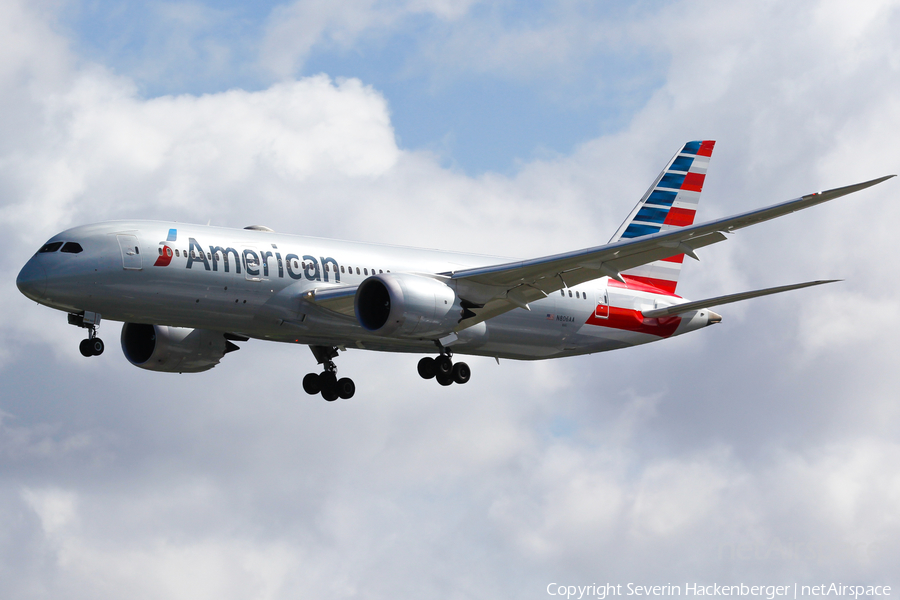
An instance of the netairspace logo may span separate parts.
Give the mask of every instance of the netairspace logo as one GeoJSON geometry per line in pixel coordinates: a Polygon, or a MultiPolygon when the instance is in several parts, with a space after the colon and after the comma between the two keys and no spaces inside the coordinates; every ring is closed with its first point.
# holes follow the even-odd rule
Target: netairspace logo
{"type": "Polygon", "coordinates": [[[861,597],[888,596],[891,594],[891,586],[844,585],[840,583],[813,585],[748,585],[744,584],[732,585],[685,583],[684,586],[671,584],[652,586],[629,584],[608,584],[583,586],[563,585],[555,582],[548,584],[546,590],[548,595],[578,600],[592,598],[603,600],[611,596],[741,596],[764,597],[768,600],[774,600],[780,597],[791,597],[795,600],[801,597],[834,596],[851,597],[857,600],[861,597]]]}

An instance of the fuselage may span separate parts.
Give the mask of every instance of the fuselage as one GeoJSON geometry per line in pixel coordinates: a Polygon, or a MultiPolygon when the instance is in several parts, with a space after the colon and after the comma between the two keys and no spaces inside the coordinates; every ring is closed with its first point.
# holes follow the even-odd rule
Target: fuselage
{"type": "MultiPolygon", "coordinates": [[[[152,221],[117,221],[74,227],[55,236],[25,264],[16,282],[24,294],[42,304],[69,313],[93,312],[108,320],[211,330],[282,342],[401,352],[434,352],[435,338],[401,338],[379,335],[363,328],[355,316],[339,314],[303,300],[306,292],[337,286],[357,285],[379,273],[410,273],[429,277],[511,261],[506,258],[282,234],[265,230],[237,229],[152,221]]],[[[517,359],[541,359],[604,351],[659,340],[709,325],[709,311],[701,310],[680,316],[652,319],[643,317],[641,311],[684,302],[680,297],[631,281],[621,282],[605,277],[560,290],[529,305],[530,310],[516,309],[460,331],[452,349],[458,353],[517,359]]]]}

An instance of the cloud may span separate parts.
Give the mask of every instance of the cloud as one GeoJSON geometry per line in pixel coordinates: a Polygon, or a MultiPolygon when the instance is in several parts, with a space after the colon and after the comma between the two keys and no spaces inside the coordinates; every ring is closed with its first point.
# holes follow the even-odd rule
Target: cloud
{"type": "Polygon", "coordinates": [[[461,18],[475,1],[449,2],[442,0],[416,0],[384,3],[371,0],[354,0],[340,5],[322,0],[301,0],[276,7],[269,18],[260,49],[260,64],[279,78],[292,76],[300,69],[315,46],[334,47],[343,50],[351,48],[364,36],[376,36],[389,35],[398,30],[404,21],[417,15],[429,15],[441,21],[450,21],[461,18]]]}
{"type": "MultiPolygon", "coordinates": [[[[700,215],[708,219],[891,172],[897,159],[891,132],[900,115],[893,3],[845,17],[833,4],[674,4],[634,16],[620,43],[668,57],[664,81],[624,129],[586,142],[568,154],[523,163],[516,173],[471,176],[443,167],[434,155],[397,146],[387,98],[364,81],[317,76],[284,80],[259,90],[143,97],[133,79],[83,59],[32,9],[6,2],[2,51],[0,89],[5,136],[0,142],[3,324],[0,508],[0,589],[6,597],[201,597],[388,596],[488,597],[541,595],[550,581],[759,579],[759,583],[829,577],[891,584],[896,553],[898,420],[890,264],[895,182],[739,233],[685,266],[680,290],[698,297],[824,276],[846,277],[846,282],[728,307],[725,323],[702,333],[614,353],[539,363],[469,359],[474,376],[468,385],[441,389],[415,376],[415,357],[348,351],[337,362],[360,386],[354,400],[329,404],[303,394],[298,381],[317,366],[307,349],[250,341],[207,374],[171,376],[135,370],[116,350],[114,323],[102,323],[108,350],[101,359],[83,360],[74,350],[81,334],[51,310],[35,306],[12,288],[16,270],[49,235],[82,222],[135,216],[238,226],[261,222],[281,231],[519,256],[540,255],[604,242],[669,157],[687,138],[718,138],[700,215]]],[[[324,38],[343,48],[420,10],[454,23],[468,16],[441,5],[388,7],[361,2],[340,15],[320,4],[285,7],[285,46],[270,49],[287,74],[324,38]]],[[[490,68],[512,74],[542,46],[531,39],[498,36],[508,50],[490,68]]],[[[593,22],[577,11],[554,24],[558,31],[586,31],[593,22]]],[[[568,48],[547,50],[584,60],[597,48],[575,36],[568,48]]]]}

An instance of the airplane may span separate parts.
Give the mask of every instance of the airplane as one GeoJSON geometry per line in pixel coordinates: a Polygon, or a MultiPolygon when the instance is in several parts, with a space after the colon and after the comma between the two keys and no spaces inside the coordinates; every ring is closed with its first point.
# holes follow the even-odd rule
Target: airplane
{"type": "Polygon", "coordinates": [[[723,241],[732,232],[876,185],[895,175],[817,193],[721,219],[693,224],[715,141],[688,141],[672,158],[606,245],[524,260],[282,234],[259,224],[240,229],[154,221],[113,221],[75,227],[55,235],[33,255],[17,275],[17,288],[30,299],[68,314],[68,323],[88,330],[79,350],[87,357],[103,354],[104,344],[97,334],[101,318],[124,322],[119,340],[126,359],[136,367],[161,372],[190,373],[206,371],[250,338],[308,345],[323,372],[306,374],[302,382],[304,391],[331,401],[353,397],[356,384],[348,377],[338,378],[334,358],[347,349],[434,354],[418,361],[418,374],[443,386],[468,383],[472,372],[466,363],[452,361],[455,354],[526,360],[537,360],[601,352],[661,340],[719,323],[722,319],[711,307],[835,281],[818,280],[690,301],[675,293],[684,256],[698,260],[696,250],[723,241]]]}

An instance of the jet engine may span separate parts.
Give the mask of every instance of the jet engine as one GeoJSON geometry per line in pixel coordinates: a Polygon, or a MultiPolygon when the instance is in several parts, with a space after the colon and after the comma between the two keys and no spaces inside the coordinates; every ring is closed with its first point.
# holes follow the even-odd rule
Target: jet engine
{"type": "Polygon", "coordinates": [[[193,329],[145,324],[125,323],[122,329],[121,342],[124,355],[131,364],[144,369],[162,372],[190,373],[206,371],[214,367],[226,353],[238,349],[238,346],[228,341],[223,333],[202,329],[193,329]]]}
{"type": "Polygon", "coordinates": [[[380,335],[402,337],[415,337],[450,332],[461,318],[463,310],[453,288],[439,280],[423,276],[408,274],[378,274],[365,279],[358,288],[354,301],[355,313],[360,324],[367,330],[380,335]]]}

